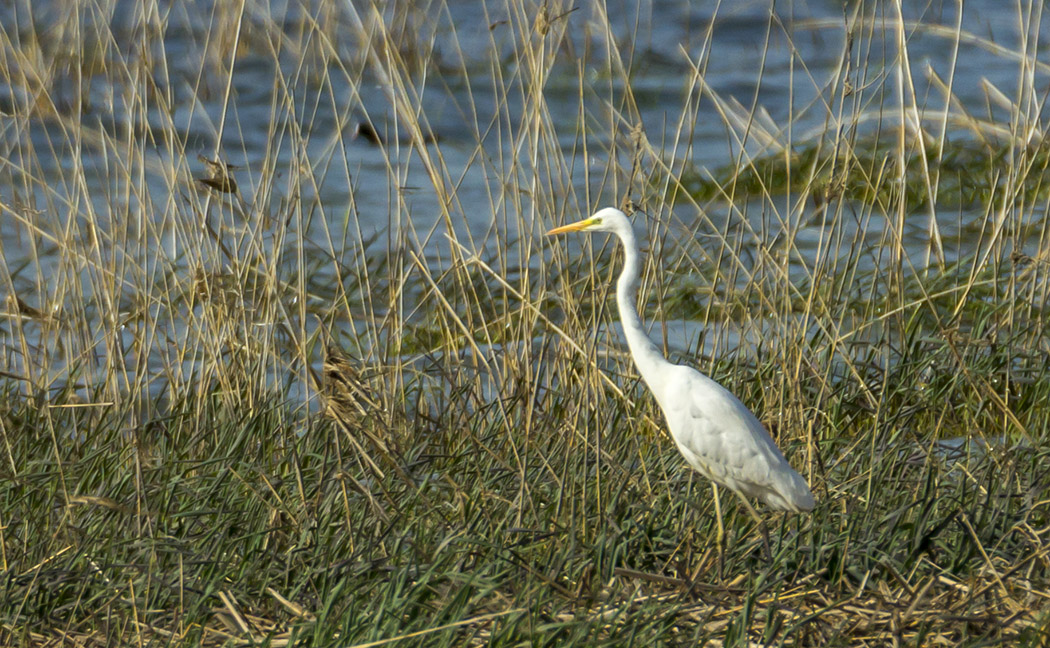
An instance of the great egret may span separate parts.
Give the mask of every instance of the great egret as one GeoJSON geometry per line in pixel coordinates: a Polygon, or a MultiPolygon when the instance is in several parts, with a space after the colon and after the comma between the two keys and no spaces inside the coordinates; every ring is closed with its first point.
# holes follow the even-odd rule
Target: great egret
{"type": "Polygon", "coordinates": [[[640,266],[639,252],[631,223],[623,212],[614,208],[605,208],[586,219],[547,231],[547,235],[578,231],[611,233],[618,236],[624,248],[624,267],[617,282],[617,303],[623,330],[636,365],[664,413],[671,434],[681,454],[694,469],[713,482],[720,545],[724,535],[716,485],[724,485],[740,496],[751,514],[762,524],[746,497],[758,498],[774,509],[795,512],[808,512],[814,508],[815,501],[806,481],[789,464],[771,437],[753,413],[734,395],[709,377],[690,367],[673,364],[663,357],[644,329],[635,305],[640,266]]]}

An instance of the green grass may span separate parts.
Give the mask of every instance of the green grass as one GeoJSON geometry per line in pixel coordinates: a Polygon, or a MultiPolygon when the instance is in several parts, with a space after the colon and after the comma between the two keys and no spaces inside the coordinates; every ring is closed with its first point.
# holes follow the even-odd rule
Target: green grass
{"type": "Polygon", "coordinates": [[[641,57],[600,12],[511,1],[485,15],[491,52],[462,52],[443,3],[420,9],[329,8],[289,24],[252,2],[170,10],[212,12],[178,55],[167,52],[177,16],[147,2],[132,18],[142,49],[108,30],[115,6],[100,2],[23,31],[0,26],[0,79],[15,90],[0,108],[0,215],[6,228],[0,282],[8,299],[0,331],[0,644],[36,646],[413,645],[1044,645],[1050,587],[1050,475],[1045,146],[1020,144],[1043,120],[1026,108],[1040,93],[1023,74],[1007,120],[966,114],[944,84],[950,130],[920,120],[923,147],[871,78],[911,71],[906,60],[864,58],[876,42],[914,34],[860,6],[847,19],[855,43],[826,103],[841,125],[804,137],[756,109],[742,113],[700,80],[707,60],[674,62],[686,89],[661,134],[640,130],[633,84],[641,57]],[[730,495],[721,497],[729,541],[720,556],[710,486],[683,464],[629,358],[594,334],[616,317],[611,285],[620,263],[612,241],[549,241],[540,233],[596,207],[631,200],[646,212],[634,218],[653,253],[642,278],[647,322],[684,318],[706,324],[703,354],[676,356],[721,380],[758,414],[818,497],[811,516],[767,515],[774,557],[765,561],[756,524],[730,495]],[[239,194],[213,194],[193,181],[206,173],[197,153],[227,159],[249,157],[235,134],[257,125],[227,81],[252,65],[273,68],[266,153],[235,171],[239,194]],[[377,407],[340,425],[323,414],[321,367],[327,334],[353,358],[377,407]],[[356,177],[363,144],[348,137],[360,118],[397,126],[405,141],[370,152],[386,166],[384,186],[356,177]],[[728,162],[709,174],[695,167],[691,138],[699,119],[723,119],[728,162]],[[198,102],[231,106],[205,136],[178,120],[198,102]],[[127,111],[128,126],[99,123],[98,88],[112,89],[127,111]],[[418,92],[457,87],[455,107],[428,116],[418,92]],[[554,119],[547,100],[556,89],[559,101],[579,102],[578,120],[554,119]],[[434,144],[425,135],[458,118],[463,128],[434,144]],[[460,193],[466,177],[481,179],[487,202],[460,193]],[[90,163],[55,166],[50,158],[81,149],[90,163]],[[585,27],[595,42],[583,52],[567,41],[585,27]],[[349,188],[345,199],[321,200],[328,182],[349,188]],[[754,156],[736,146],[750,136],[764,145],[754,156]],[[335,124],[315,124],[326,105],[335,124]],[[494,115],[475,106],[495,97],[494,115]]]}
{"type": "Polygon", "coordinates": [[[897,161],[894,143],[884,134],[859,135],[842,150],[837,150],[827,142],[806,143],[795,149],[766,154],[751,160],[743,167],[730,164],[710,172],[691,166],[684,168],[680,177],[681,187],[694,200],[703,203],[721,199],[729,187],[735,199],[746,200],[767,195],[812,194],[815,205],[839,198],[862,203],[903,201],[908,212],[926,208],[932,203],[942,210],[979,209],[997,199],[1005,189],[1017,189],[1020,193],[1009,198],[1022,203],[1045,203],[1050,196],[1050,173],[1047,169],[1050,151],[1042,140],[1018,151],[1017,142],[975,139],[969,131],[953,130],[944,139],[943,147],[918,148],[912,141],[905,153],[904,164],[910,171],[903,174],[904,188],[902,193],[898,181],[902,176],[892,168],[897,161]],[[1025,182],[1015,186],[1002,175],[1003,168],[1026,167],[1025,182]],[[936,187],[936,196],[932,191],[931,176],[936,187]]]}

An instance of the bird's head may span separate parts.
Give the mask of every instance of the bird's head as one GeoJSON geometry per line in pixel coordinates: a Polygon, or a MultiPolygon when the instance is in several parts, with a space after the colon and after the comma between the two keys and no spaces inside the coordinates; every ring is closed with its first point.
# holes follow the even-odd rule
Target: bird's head
{"type": "Polygon", "coordinates": [[[577,231],[590,232],[603,232],[618,233],[632,229],[627,217],[621,210],[614,208],[605,208],[596,212],[589,218],[549,230],[546,234],[551,235],[577,231]]]}

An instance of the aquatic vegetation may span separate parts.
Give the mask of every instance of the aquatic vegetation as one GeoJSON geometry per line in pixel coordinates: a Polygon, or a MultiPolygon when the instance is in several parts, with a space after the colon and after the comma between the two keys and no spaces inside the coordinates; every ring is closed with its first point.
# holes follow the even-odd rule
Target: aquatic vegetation
{"type": "Polygon", "coordinates": [[[815,209],[830,201],[845,200],[864,204],[901,201],[909,213],[929,206],[931,198],[938,209],[973,209],[1002,200],[1003,193],[1007,191],[1008,199],[1022,204],[1041,203],[1050,198],[1050,149],[1042,139],[1029,149],[1017,149],[1014,143],[974,140],[968,132],[956,131],[939,146],[932,144],[927,148],[909,146],[903,158],[905,172],[899,173],[895,146],[884,133],[862,136],[837,149],[834,142],[800,142],[787,152],[777,151],[750,160],[743,166],[729,165],[709,171],[686,165],[680,176],[681,189],[698,202],[705,203],[730,198],[743,201],[786,194],[807,195],[815,209]],[[1018,166],[1024,169],[1023,183],[1003,174],[1003,169],[1018,166]]]}

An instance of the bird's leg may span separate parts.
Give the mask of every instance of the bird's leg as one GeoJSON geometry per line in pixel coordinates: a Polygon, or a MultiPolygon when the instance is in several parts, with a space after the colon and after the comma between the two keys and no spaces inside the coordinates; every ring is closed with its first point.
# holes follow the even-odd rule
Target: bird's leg
{"type": "Polygon", "coordinates": [[[762,536],[764,551],[764,556],[767,562],[772,562],[772,555],[770,546],[768,529],[766,523],[742,493],[736,493],[739,497],[752,517],[756,522],[762,536]]]}
{"type": "Polygon", "coordinates": [[[719,579],[723,577],[724,563],[724,528],[720,504],[718,484],[711,482],[714,499],[714,503],[717,523],[716,546],[718,558],[719,570],[719,579]]]}

